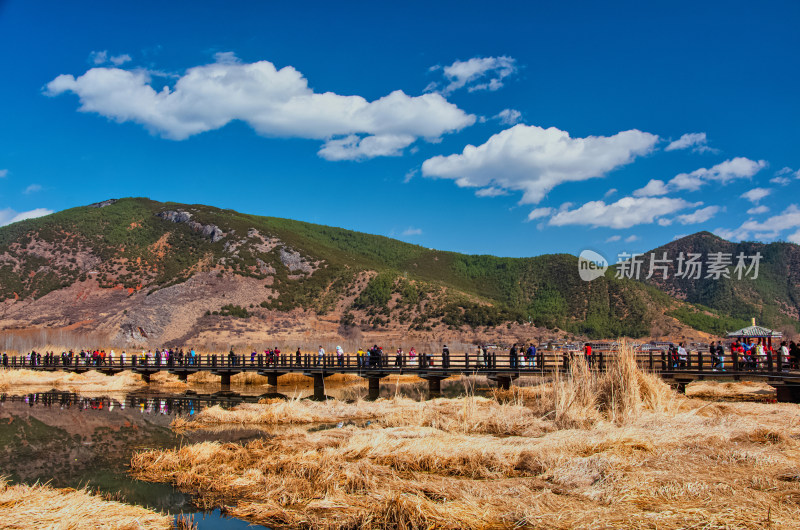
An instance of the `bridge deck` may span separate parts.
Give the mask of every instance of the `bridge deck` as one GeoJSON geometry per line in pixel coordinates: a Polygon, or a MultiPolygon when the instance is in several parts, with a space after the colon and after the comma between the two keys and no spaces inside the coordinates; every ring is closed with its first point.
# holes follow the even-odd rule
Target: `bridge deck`
{"type": "MultiPolygon", "coordinates": [[[[315,391],[324,387],[323,378],[335,374],[355,374],[370,380],[370,395],[377,395],[379,378],[397,374],[413,374],[429,381],[431,394],[438,394],[440,380],[456,375],[484,375],[506,388],[518,377],[569,372],[571,363],[583,354],[541,351],[532,360],[521,357],[514,359],[507,354],[490,353],[486,357],[469,354],[432,355],[422,354],[414,358],[404,355],[387,355],[372,358],[368,357],[304,354],[287,354],[271,360],[262,355],[199,355],[192,359],[153,359],[135,355],[97,360],[75,357],[71,360],[46,356],[33,360],[14,356],[3,360],[3,368],[82,372],[94,370],[110,374],[128,370],[141,374],[147,382],[151,374],[161,371],[177,374],[182,380],[196,372],[210,372],[220,376],[223,387],[228,386],[232,375],[249,372],[267,376],[269,385],[277,385],[278,376],[290,373],[300,373],[314,379],[315,391]]],[[[664,351],[636,352],[635,359],[641,369],[657,374],[682,390],[689,381],[702,379],[763,380],[778,389],[779,400],[800,402],[800,370],[794,361],[769,354],[760,359],[735,359],[728,355],[721,359],[713,359],[707,354],[692,351],[684,360],[670,358],[664,351]]],[[[615,361],[616,353],[600,351],[587,358],[590,370],[603,372],[615,361]]]]}

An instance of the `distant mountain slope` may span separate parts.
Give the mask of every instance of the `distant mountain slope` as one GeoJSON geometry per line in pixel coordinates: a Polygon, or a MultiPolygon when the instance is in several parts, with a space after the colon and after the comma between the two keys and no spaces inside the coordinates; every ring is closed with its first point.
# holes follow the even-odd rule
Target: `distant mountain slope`
{"type": "Polygon", "coordinates": [[[141,198],[128,198],[64,211],[0,228],[0,328],[41,327],[106,330],[119,339],[137,342],[178,342],[225,335],[225,340],[245,340],[259,330],[263,333],[309,337],[322,332],[346,336],[371,331],[384,331],[398,337],[410,332],[430,336],[465,335],[481,330],[508,331],[523,336],[531,325],[591,337],[643,336],[674,331],[674,321],[663,313],[696,310],[642,282],[614,278],[612,273],[587,284],[578,278],[576,257],[564,254],[522,258],[467,255],[428,249],[388,238],[291,220],[249,215],[207,206],[157,202],[141,198]]]}
{"type": "MultiPolygon", "coordinates": [[[[642,267],[642,281],[675,297],[696,304],[700,304],[741,321],[750,321],[754,316],[760,324],[797,331],[800,317],[800,246],[790,243],[779,242],[767,244],[752,242],[733,243],[706,232],[700,232],[672,242],[645,254],[642,267]],[[677,259],[682,253],[686,259],[691,254],[699,254],[704,265],[699,279],[677,276],[677,259]],[[708,278],[709,271],[706,265],[710,255],[723,252],[723,259],[729,256],[733,264],[729,267],[730,277],[708,278]],[[663,258],[665,252],[670,261],[668,279],[664,279],[661,271],[656,270],[649,280],[644,278],[649,271],[652,253],[657,260],[663,258]],[[761,254],[757,278],[753,279],[755,268],[747,275],[747,269],[743,270],[740,278],[735,269],[740,254],[744,255],[747,268],[753,263],[750,257],[761,254]]],[[[693,317],[684,310],[680,318],[690,324],[693,317]]]]}

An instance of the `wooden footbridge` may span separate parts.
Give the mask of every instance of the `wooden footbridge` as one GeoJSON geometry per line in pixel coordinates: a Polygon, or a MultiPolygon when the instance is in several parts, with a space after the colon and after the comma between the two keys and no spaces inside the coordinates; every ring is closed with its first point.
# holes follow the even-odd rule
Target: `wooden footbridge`
{"type": "MultiPolygon", "coordinates": [[[[93,370],[111,375],[126,371],[137,373],[148,383],[152,374],[163,371],[175,374],[184,382],[193,373],[208,372],[219,376],[223,390],[230,390],[231,376],[241,373],[255,373],[267,377],[268,385],[277,386],[279,377],[286,374],[299,373],[313,379],[315,398],[324,399],[324,379],[334,374],[355,374],[368,380],[370,398],[378,398],[380,379],[393,375],[413,374],[428,382],[430,397],[441,395],[441,380],[458,375],[483,375],[503,388],[509,388],[513,381],[522,376],[541,376],[558,373],[569,373],[571,364],[582,358],[588,362],[590,370],[604,372],[617,360],[617,353],[613,351],[596,351],[588,358],[581,352],[539,350],[534,358],[512,357],[507,353],[468,354],[421,354],[412,359],[407,355],[358,356],[348,355],[285,354],[271,360],[262,355],[198,355],[192,358],[160,360],[134,355],[124,358],[97,360],[74,357],[70,360],[58,356],[8,357],[1,360],[5,369],[26,369],[49,372],[56,371],[85,372],[93,370]]],[[[800,402],[800,370],[794,361],[769,352],[761,359],[741,358],[728,354],[718,360],[703,352],[689,352],[681,360],[670,356],[666,350],[635,351],[635,360],[641,369],[657,374],[679,391],[684,391],[687,383],[697,380],[736,380],[763,381],[777,389],[777,401],[800,402]]]]}

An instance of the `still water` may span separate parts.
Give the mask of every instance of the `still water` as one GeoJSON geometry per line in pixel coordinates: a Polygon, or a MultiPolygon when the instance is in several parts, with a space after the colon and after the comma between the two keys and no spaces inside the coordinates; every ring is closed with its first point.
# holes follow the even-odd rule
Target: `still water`
{"type": "Polygon", "coordinates": [[[178,435],[168,427],[175,417],[191,415],[207,407],[215,405],[230,407],[243,401],[256,401],[257,397],[245,397],[228,394],[212,395],[166,395],[128,394],[116,398],[82,396],[70,393],[52,391],[20,395],[0,394],[0,475],[7,475],[12,482],[49,482],[55,487],[88,488],[124,502],[140,505],[166,513],[192,515],[200,530],[228,530],[265,527],[252,526],[243,521],[222,516],[218,510],[207,513],[198,512],[190,496],[166,484],[144,482],[132,479],[128,474],[128,466],[133,453],[140,450],[178,447],[184,444],[213,440],[224,442],[244,442],[267,435],[263,431],[241,430],[210,434],[199,432],[178,435]]]}

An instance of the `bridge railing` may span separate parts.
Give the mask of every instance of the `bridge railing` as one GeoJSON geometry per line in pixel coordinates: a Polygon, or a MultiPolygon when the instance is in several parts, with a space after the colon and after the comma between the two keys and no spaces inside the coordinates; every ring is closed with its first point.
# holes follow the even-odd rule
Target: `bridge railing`
{"type": "MultiPolygon", "coordinates": [[[[523,374],[566,372],[578,358],[585,359],[591,371],[603,372],[616,360],[618,353],[612,350],[595,351],[588,357],[583,352],[538,350],[534,357],[520,355],[513,357],[506,351],[492,351],[485,353],[420,353],[411,357],[408,353],[372,355],[297,353],[274,355],[254,354],[206,354],[180,357],[152,356],[138,354],[100,358],[74,356],[68,357],[42,355],[30,359],[26,356],[10,356],[3,359],[2,366],[7,368],[45,370],[85,370],[92,369],[113,371],[127,369],[142,371],[170,370],[179,371],[251,371],[282,372],[323,370],[334,372],[366,372],[374,370],[410,373],[415,371],[434,372],[516,372],[523,374]]],[[[764,356],[750,355],[745,356],[729,352],[719,357],[703,351],[691,351],[682,357],[663,350],[639,350],[634,353],[635,362],[643,370],[653,372],[749,372],[771,374],[798,369],[798,360],[784,357],[780,352],[767,351],[764,356]]]]}

